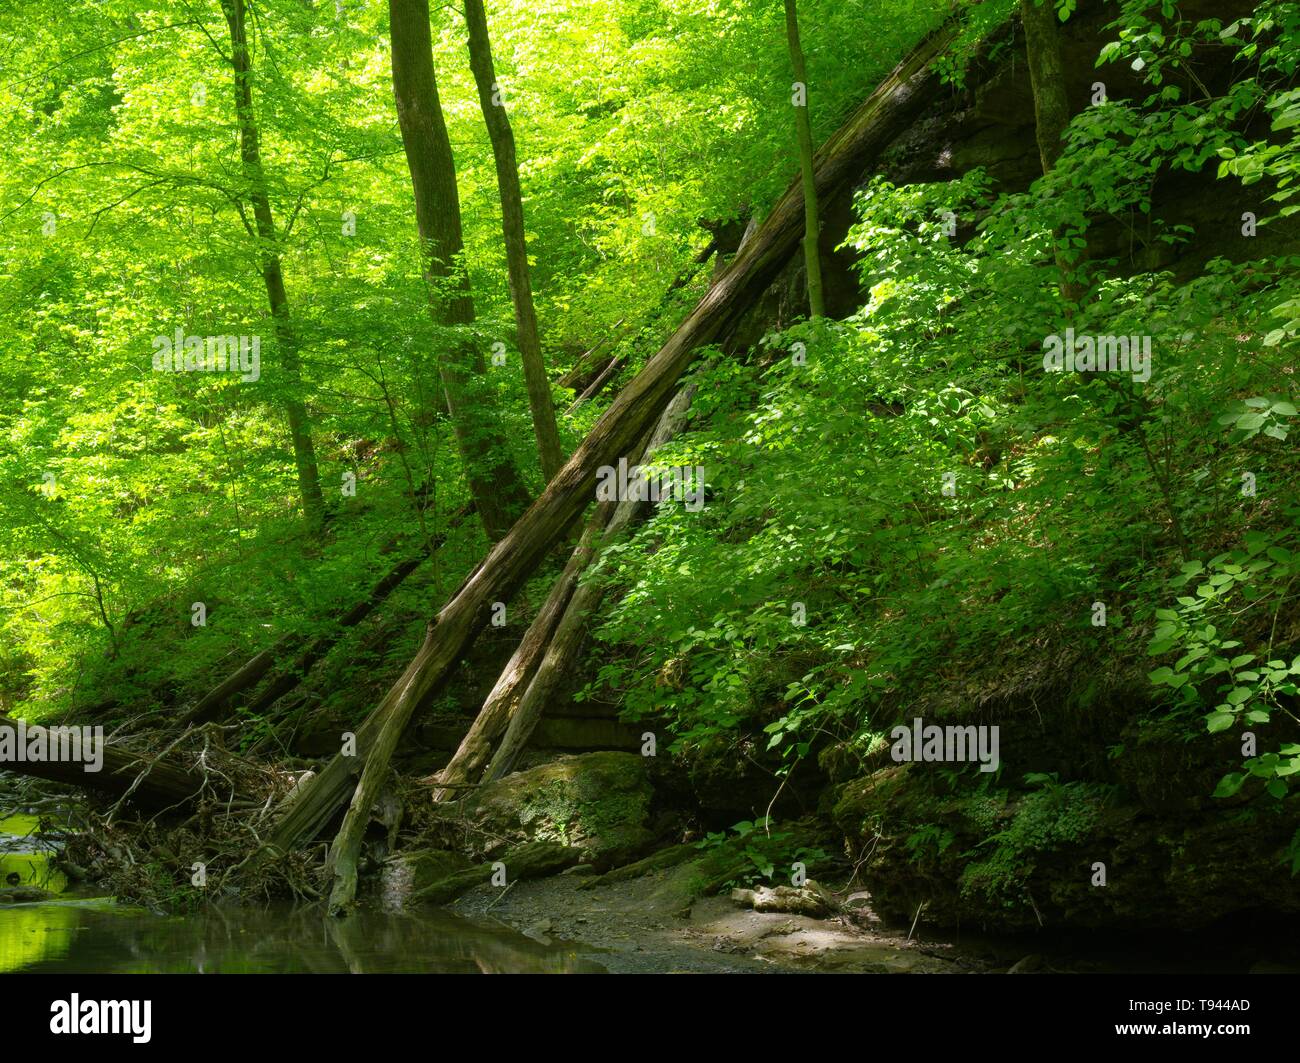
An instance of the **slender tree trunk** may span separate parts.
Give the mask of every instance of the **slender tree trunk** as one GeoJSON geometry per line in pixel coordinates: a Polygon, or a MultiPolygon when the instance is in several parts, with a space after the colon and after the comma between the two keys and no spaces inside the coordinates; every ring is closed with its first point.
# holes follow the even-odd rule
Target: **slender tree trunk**
{"type": "Polygon", "coordinates": [[[801,46],[795,0],[784,0],[788,45],[795,82],[794,93],[795,121],[800,155],[801,177],[804,200],[805,228],[803,243],[811,317],[825,317],[824,294],[819,253],[819,236],[820,228],[814,166],[814,152],[808,108],[808,90],[806,68],[801,46]]]}
{"type": "Polygon", "coordinates": [[[259,138],[252,101],[252,69],[245,22],[245,0],[222,0],[222,6],[229,29],[237,116],[240,131],[241,159],[253,209],[256,233],[261,246],[261,266],[282,365],[287,381],[284,403],[289,424],[302,506],[309,525],[319,527],[324,517],[324,504],[309,420],[303,400],[299,346],[292,324],[284,282],[277,235],[260,155],[259,138]]]}
{"type": "Polygon", "coordinates": [[[562,374],[557,383],[560,387],[572,389],[580,393],[608,362],[607,356],[600,353],[606,345],[617,341],[620,337],[617,331],[624,323],[625,318],[620,318],[611,328],[607,334],[599,339],[590,349],[583,353],[571,369],[562,374]]]}
{"type": "MultiPolygon", "coordinates": [[[[1052,171],[1064,148],[1063,137],[1071,119],[1055,9],[1052,0],[1021,0],[1020,8],[1034,100],[1037,141],[1044,175],[1052,171]]],[[[1061,278],[1061,294],[1069,303],[1078,303],[1084,294],[1076,273],[1087,249],[1071,249],[1063,243],[1065,235],[1057,231],[1055,255],[1061,278]]]]}
{"type": "Polygon", "coordinates": [[[582,405],[600,394],[626,364],[626,358],[622,356],[615,356],[596,378],[575,400],[569,408],[568,412],[573,413],[582,405]]]}
{"type": "Polygon", "coordinates": [[[502,224],[517,335],[542,470],[548,482],[563,462],[553,403],[542,354],[530,280],[521,193],[513,133],[504,102],[496,82],[487,19],[482,0],[464,0],[468,30],[470,61],[494,156],[502,211],[502,224]]]}
{"type": "MultiPolygon", "coordinates": [[[[392,47],[392,77],[400,127],[413,187],[417,224],[425,252],[425,271],[430,289],[431,310],[437,324],[454,327],[471,324],[475,316],[468,278],[458,260],[463,252],[463,237],[454,162],[441,107],[434,72],[427,0],[389,0],[392,47]]],[[[510,456],[508,443],[498,424],[496,412],[487,395],[483,354],[467,342],[459,342],[439,360],[439,370],[453,427],[477,512],[490,539],[500,540],[526,506],[529,498],[510,456]]]]}

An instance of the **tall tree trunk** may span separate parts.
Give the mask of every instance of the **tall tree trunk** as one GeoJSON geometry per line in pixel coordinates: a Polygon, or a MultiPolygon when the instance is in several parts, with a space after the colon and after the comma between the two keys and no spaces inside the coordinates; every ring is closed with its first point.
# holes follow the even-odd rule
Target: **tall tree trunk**
{"type": "Polygon", "coordinates": [[[794,93],[795,120],[800,157],[802,187],[804,198],[805,228],[803,245],[811,317],[825,317],[824,294],[819,253],[819,238],[820,226],[814,167],[814,153],[808,107],[808,89],[805,62],[801,46],[795,0],[784,0],[788,45],[795,82],[794,93]]]}
{"type": "MultiPolygon", "coordinates": [[[[743,317],[797,250],[804,202],[800,183],[786,190],[752,238],[746,241],[728,271],[713,285],[657,354],[620,393],[547,488],[462,585],[429,626],[422,647],[378,706],[356,732],[356,756],[335,756],[282,815],[259,857],[267,860],[316,836],[349,800],[358,774],[383,731],[399,736],[418,705],[443,682],[472,639],[488,623],[494,602],[508,600],[591,502],[601,466],[611,465],[648,431],[667,404],[697,349],[725,333],[743,317]]],[[[827,198],[848,188],[917,115],[940,82],[930,65],[952,42],[955,30],[950,23],[920,43],[824,145],[817,157],[817,190],[827,198]]]]}
{"type": "Polygon", "coordinates": [[[240,131],[241,159],[253,209],[256,232],[260,245],[262,274],[272,316],[278,349],[287,384],[283,400],[289,424],[302,506],[309,525],[319,527],[324,517],[324,503],[309,421],[302,395],[301,364],[297,337],[293,329],[284,282],[278,240],[260,155],[259,138],[252,101],[252,68],[245,21],[246,11],[245,0],[222,0],[222,6],[229,29],[237,117],[240,131]]]}
{"type": "MultiPolygon", "coordinates": [[[[1045,175],[1053,170],[1064,148],[1063,137],[1071,119],[1055,9],[1052,0],[1021,0],[1020,8],[1035,108],[1036,134],[1042,169],[1045,175]]],[[[1057,231],[1055,255],[1061,278],[1061,294],[1070,303],[1078,303],[1084,294],[1076,273],[1087,249],[1071,249],[1063,243],[1064,235],[1057,231]]]]}
{"type": "MultiPolygon", "coordinates": [[[[463,237],[454,161],[441,107],[434,72],[427,0],[389,0],[392,47],[392,75],[400,128],[413,187],[417,224],[424,250],[431,309],[436,323],[452,327],[471,324],[475,316],[468,278],[458,260],[463,253],[463,237]]],[[[477,512],[490,539],[500,540],[529,501],[512,459],[487,390],[483,355],[468,342],[459,342],[439,360],[439,370],[454,431],[477,512]]]]}
{"type": "Polygon", "coordinates": [[[517,335],[542,470],[548,482],[563,462],[553,403],[542,354],[530,280],[522,203],[513,131],[496,81],[487,20],[482,0],[464,0],[470,61],[494,156],[502,211],[502,225],[517,335]]]}

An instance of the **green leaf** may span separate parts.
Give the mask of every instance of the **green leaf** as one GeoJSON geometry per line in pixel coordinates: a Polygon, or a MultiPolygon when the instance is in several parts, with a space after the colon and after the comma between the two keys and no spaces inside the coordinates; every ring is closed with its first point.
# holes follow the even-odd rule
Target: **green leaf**
{"type": "Polygon", "coordinates": [[[1241,788],[1247,777],[1244,773],[1229,773],[1220,780],[1213,793],[1213,797],[1225,798],[1234,796],[1241,788]]]}

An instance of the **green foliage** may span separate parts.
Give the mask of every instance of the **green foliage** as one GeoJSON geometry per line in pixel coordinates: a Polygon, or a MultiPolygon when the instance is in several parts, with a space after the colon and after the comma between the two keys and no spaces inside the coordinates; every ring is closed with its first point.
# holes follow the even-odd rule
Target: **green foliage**
{"type": "MultiPolygon", "coordinates": [[[[601,572],[614,593],[597,632],[597,687],[616,692],[630,716],[662,719],[685,750],[756,734],[787,768],[835,740],[864,753],[916,702],[960,707],[960,691],[976,698],[1014,687],[1069,649],[1111,674],[1140,667],[1140,647],[1154,626],[1173,622],[1155,611],[1193,556],[1214,572],[1213,595],[1177,610],[1187,638],[1200,641],[1211,611],[1251,609],[1234,640],[1223,617],[1210,637],[1240,642],[1262,663],[1249,696],[1222,690],[1231,717],[1283,708],[1291,688],[1255,619],[1267,614],[1288,632],[1295,615],[1289,565],[1294,546],[1296,459],[1289,430],[1297,403],[1279,323],[1297,295],[1298,258],[1288,254],[1237,264],[1215,257],[1179,274],[1143,267],[1194,235],[1150,216],[1133,257],[1122,264],[1094,255],[1081,268],[1091,287],[1085,304],[1066,312],[1059,298],[1053,231],[1083,245],[1091,217],[1150,213],[1155,181],[1171,171],[1213,168],[1220,147],[1240,142],[1244,114],[1281,91],[1282,55],[1295,37],[1289,16],[1260,31],[1260,49],[1242,48],[1243,74],[1223,96],[1186,99],[1161,79],[1181,62],[1182,41],[1125,8],[1109,58],[1142,58],[1154,91],[1143,101],[1112,101],[1076,115],[1059,168],[1023,193],[1006,194],[978,169],[952,182],[902,187],[877,177],[857,195],[859,222],[848,234],[869,297],[858,313],[841,322],[796,323],[764,339],[760,379],[717,357],[698,372],[702,408],[693,430],[674,443],[669,461],[704,465],[713,499],[699,515],[664,506],[634,538],[604,556],[601,572]],[[1149,381],[1123,375],[1043,372],[1043,342],[1070,327],[1078,334],[1149,337],[1153,354],[1149,381]],[[1108,607],[1104,627],[1090,619],[1095,601],[1108,607]],[[1221,545],[1240,541],[1244,560],[1221,545]]],[[[1282,750],[1251,762],[1280,796],[1292,754],[1282,750]]],[[[943,837],[922,832],[912,843],[918,852],[939,846],[943,837]]],[[[1224,195],[1243,184],[1224,170],[1224,195]]]]}
{"type": "MultiPolygon", "coordinates": [[[[225,22],[219,5],[68,0],[53,19],[44,0],[18,0],[0,13],[7,62],[0,92],[0,202],[0,522],[7,548],[0,560],[0,710],[39,715],[112,697],[139,710],[192,695],[283,633],[316,634],[388,568],[394,548],[410,550],[442,533],[468,496],[437,379],[438,362],[465,347],[485,355],[501,343],[507,363],[472,384],[493,394],[514,459],[539,489],[504,265],[495,169],[467,60],[464,20],[455,8],[433,5],[435,66],[456,160],[476,324],[447,329],[431,323],[389,75],[387,5],[379,0],[324,6],[277,0],[251,3],[254,109],[322,482],[331,518],[327,535],[304,554],[283,400],[294,392],[267,302],[238,140],[225,22]],[[152,337],[185,333],[261,336],[262,375],[253,383],[222,374],[151,372],[152,337]],[[208,626],[189,625],[192,602],[209,605],[208,626]],[[339,490],[346,475],[357,477],[355,497],[339,490]]],[[[699,223],[760,214],[786,185],[793,127],[770,114],[788,115],[789,74],[779,4],[618,1],[577,8],[556,2],[488,5],[497,71],[517,142],[541,332],[550,366],[561,370],[603,336],[636,367],[703,290],[692,259],[710,237],[699,223]]],[[[906,0],[807,0],[805,46],[813,78],[815,136],[822,140],[944,10],[906,0]]],[[[439,601],[483,550],[477,530],[461,526],[441,553],[428,598],[439,601]]],[[[560,420],[570,450],[603,410],[597,401],[560,420]]],[[[405,633],[389,647],[394,658],[410,649],[405,633]]]]}
{"type": "Polygon", "coordinates": [[[963,893],[978,894],[1008,907],[1018,906],[1027,900],[1027,884],[1038,864],[1055,849],[1080,843],[1088,838],[1098,822],[1106,791],[1083,783],[1056,783],[1049,776],[1030,777],[1042,785],[1018,802],[1008,826],[981,842],[976,850],[991,846],[990,853],[969,862],[962,873],[961,888],[963,893]]]}
{"type": "MultiPolygon", "coordinates": [[[[1140,667],[1153,681],[1129,716],[1177,723],[1189,744],[1247,725],[1277,739],[1220,781],[1216,794],[1294,803],[1298,561],[1295,355],[1300,346],[1300,259],[1278,234],[1300,205],[1300,14],[1295,3],[1265,0],[1236,22],[1184,19],[1170,0],[1123,0],[1097,66],[1140,74],[1140,92],[1079,111],[1054,171],[1014,193],[977,168],[955,181],[910,185],[876,176],[858,190],[846,246],[861,273],[861,305],[843,320],[787,321],[743,355],[702,350],[693,423],[656,460],[704,468],[711,500],[699,514],[670,503],[601,556],[592,577],[608,587],[580,697],[612,695],[629,717],[662,723],[679,750],[741,749],[785,778],[835,742],[866,758],[919,705],[957,717],[1055,683],[1082,704],[1080,689],[1140,667]],[[1253,261],[1229,262],[1207,235],[1156,216],[1161,183],[1204,175],[1229,203],[1245,189],[1273,243],[1253,261]],[[1150,339],[1150,377],[1044,371],[1044,346],[1063,332],[1150,339]],[[1203,85],[1194,60],[1211,49],[1232,60],[1229,84],[1203,85]],[[1057,255],[1074,258],[1087,298],[1065,306],[1057,255]],[[1129,246],[1110,253],[1091,240],[1101,220],[1123,226],[1129,246]]],[[[511,457],[538,488],[501,245],[495,173],[454,7],[435,7],[434,58],[457,165],[475,324],[433,325],[390,90],[386,4],[256,3],[254,102],[303,379],[287,371],[288,345],[265,300],[263,242],[252,233],[219,5],[69,0],[52,21],[46,3],[17,0],[0,13],[7,72],[0,90],[0,280],[0,709],[34,716],[111,699],[119,712],[147,713],[188,700],[280,635],[318,636],[402,555],[449,536],[436,561],[398,594],[366,657],[334,662],[323,706],[355,718],[367,705],[344,700],[350,685],[401,667],[432,609],[471,569],[487,545],[471,522],[451,523],[469,496],[438,382],[441,360],[503,346],[507,365],[473,380],[473,394],[493,397],[511,457]],[[152,372],[152,338],[174,331],[263,337],[262,379],[152,372]],[[318,538],[304,542],[283,408],[294,397],[309,410],[331,518],[318,538]]],[[[790,81],[779,4],[622,0],[583,5],[545,0],[489,10],[500,84],[515,129],[542,334],[551,368],[565,369],[599,341],[637,368],[708,286],[695,260],[717,222],[762,218],[791,179],[790,81]]],[[[895,0],[806,0],[801,5],[815,139],[821,142],[952,5],[895,0]]],[[[1010,897],[1032,852],[1086,835],[1100,800],[1083,782],[1031,771],[1036,784],[967,885],[1010,897]]],[[[1003,1],[959,6],[963,27],[939,71],[958,86],[977,46],[1016,6],[1003,1]]],[[[733,831],[759,879],[799,858],[796,839],[747,822],[733,831]]],[[[953,853],[955,833],[926,823],[905,841],[918,862],[953,853]]],[[[951,769],[950,791],[977,792],[990,830],[1003,812],[972,769],[951,769]]],[[[598,400],[560,418],[570,450],[603,413],[598,400]]],[[[244,718],[243,742],[275,741],[281,721],[244,718]]],[[[1113,717],[1100,741],[1125,756],[1113,717]]]]}
{"type": "MultiPolygon", "coordinates": [[[[1205,730],[1212,734],[1240,726],[1252,729],[1268,724],[1276,714],[1290,715],[1287,705],[1300,691],[1300,654],[1289,661],[1271,657],[1277,618],[1300,572],[1300,555],[1294,535],[1284,539],[1259,532],[1246,533],[1244,548],[1201,561],[1188,562],[1170,582],[1171,588],[1193,592],[1177,596],[1175,607],[1156,610],[1157,624],[1147,653],[1157,656],[1179,654],[1172,665],[1162,665],[1150,673],[1151,682],[1171,689],[1180,708],[1203,714],[1205,730]],[[1256,613],[1269,621],[1268,640],[1260,653],[1242,652],[1243,641],[1228,637],[1232,626],[1243,626],[1256,613]]],[[[1266,792],[1280,800],[1289,794],[1290,777],[1300,770],[1300,745],[1284,742],[1278,751],[1247,758],[1244,772],[1229,773],[1218,784],[1214,796],[1229,797],[1237,793],[1249,776],[1263,779],[1266,792]]]]}
{"type": "Polygon", "coordinates": [[[772,831],[772,821],[765,816],[757,821],[740,821],[727,830],[708,833],[695,847],[713,852],[734,851],[751,866],[727,885],[784,884],[794,863],[803,863],[811,878],[816,864],[827,859],[828,854],[822,848],[801,844],[799,833],[789,830],[772,831]]]}
{"type": "Polygon", "coordinates": [[[911,858],[917,860],[924,856],[928,848],[933,846],[935,856],[941,856],[955,840],[954,833],[935,824],[927,824],[906,837],[905,844],[911,858]]]}

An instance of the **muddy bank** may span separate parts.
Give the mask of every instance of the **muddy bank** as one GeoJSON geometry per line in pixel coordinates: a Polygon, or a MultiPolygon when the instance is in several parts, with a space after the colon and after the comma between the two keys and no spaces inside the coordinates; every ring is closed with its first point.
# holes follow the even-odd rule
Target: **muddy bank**
{"type": "Polygon", "coordinates": [[[906,934],[881,928],[866,907],[821,919],[785,912],[761,912],[738,906],[726,894],[689,900],[689,879],[697,869],[694,864],[588,889],[586,876],[571,874],[517,884],[504,890],[487,885],[475,888],[450,906],[452,911],[470,917],[496,919],[543,944],[567,940],[597,951],[597,960],[611,972],[713,972],[974,973],[992,969],[988,963],[947,943],[907,941],[906,934]]]}
{"type": "Polygon", "coordinates": [[[919,924],[911,941],[906,928],[881,925],[863,892],[837,891],[847,910],[821,919],[788,913],[758,912],[738,906],[725,895],[701,898],[681,908],[681,875],[666,870],[633,880],[583,889],[584,876],[568,874],[500,889],[482,885],[459,899],[449,910],[477,921],[494,920],[548,947],[564,942],[613,973],[689,972],[918,974],[1004,974],[1151,973],[1300,974],[1300,936],[1272,933],[1262,925],[1230,924],[1194,933],[998,935],[952,932],[919,924]]]}

